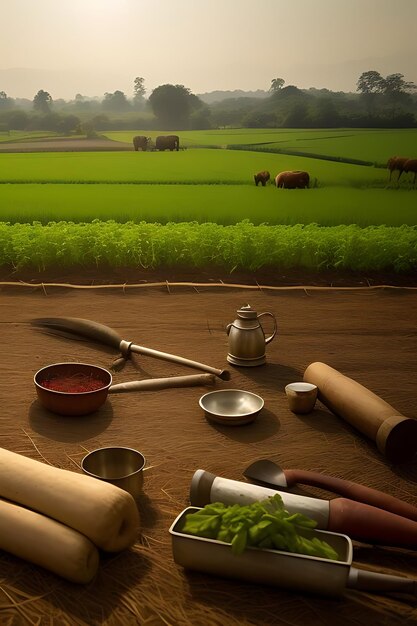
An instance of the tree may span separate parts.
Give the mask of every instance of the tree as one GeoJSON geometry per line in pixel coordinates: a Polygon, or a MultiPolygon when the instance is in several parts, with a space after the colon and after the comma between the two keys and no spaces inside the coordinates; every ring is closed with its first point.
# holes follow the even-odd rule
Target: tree
{"type": "Polygon", "coordinates": [[[275,78],[271,80],[271,85],[269,91],[273,92],[277,92],[278,91],[284,86],[285,82],[285,80],[281,78],[275,78]]]}
{"type": "Polygon", "coordinates": [[[417,89],[417,86],[412,82],[408,82],[404,80],[404,75],[400,73],[395,73],[387,76],[384,82],[384,92],[387,94],[409,93],[407,92],[417,89]]]}
{"type": "Polygon", "coordinates": [[[389,106],[392,118],[396,118],[401,113],[403,108],[410,102],[410,94],[409,92],[417,88],[414,83],[405,81],[403,74],[395,73],[394,74],[388,75],[385,80],[385,88],[384,92],[386,100],[389,106]]]}
{"type": "Polygon", "coordinates": [[[382,93],[385,88],[385,81],[378,71],[373,70],[362,73],[357,82],[357,91],[363,94],[376,93],[382,93]]]}
{"type": "Polygon", "coordinates": [[[183,129],[188,127],[191,110],[195,108],[195,96],[191,93],[189,89],[181,85],[164,84],[154,89],[149,98],[152,109],[160,124],[161,128],[168,129],[183,129]]]}
{"type": "Polygon", "coordinates": [[[102,108],[106,110],[119,111],[125,111],[129,109],[130,105],[124,93],[117,89],[114,93],[105,93],[104,98],[102,104],[102,108]]]}
{"type": "Polygon", "coordinates": [[[33,108],[37,111],[43,114],[46,114],[50,112],[50,105],[53,103],[51,95],[47,92],[41,89],[37,93],[34,97],[33,102],[33,108]]]}
{"type": "Polygon", "coordinates": [[[360,91],[370,116],[374,114],[377,102],[379,102],[382,112],[384,103],[388,104],[392,119],[396,117],[403,107],[408,105],[410,100],[409,92],[417,88],[415,84],[404,80],[404,75],[400,73],[389,74],[385,79],[375,70],[362,73],[357,83],[357,91],[360,91]]]}
{"type": "Polygon", "coordinates": [[[144,78],[140,77],[136,77],[134,80],[134,95],[133,100],[135,104],[137,104],[141,105],[143,102],[146,91],[144,84],[144,78]]]}
{"type": "Polygon", "coordinates": [[[385,80],[375,69],[361,74],[357,82],[357,89],[360,93],[369,116],[374,117],[377,100],[380,99],[380,94],[385,90],[385,80]]]}
{"type": "Polygon", "coordinates": [[[8,97],[6,92],[4,91],[0,91],[0,108],[4,110],[5,109],[10,108],[14,105],[14,101],[13,99],[8,97]]]}

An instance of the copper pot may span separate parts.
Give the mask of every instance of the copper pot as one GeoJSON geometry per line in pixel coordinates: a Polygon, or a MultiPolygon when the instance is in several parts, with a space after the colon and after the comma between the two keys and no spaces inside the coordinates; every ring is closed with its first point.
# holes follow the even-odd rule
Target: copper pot
{"type": "Polygon", "coordinates": [[[98,366],[83,363],[67,362],[49,365],[39,370],[34,377],[34,382],[38,398],[40,402],[44,407],[53,412],[61,415],[72,416],[79,416],[88,414],[93,412],[102,406],[106,400],[112,381],[112,374],[107,370],[98,366]],[[100,382],[101,386],[93,391],[79,392],[66,392],[53,390],[44,386],[47,381],[63,377],[68,378],[78,376],[89,377],[100,382]]]}

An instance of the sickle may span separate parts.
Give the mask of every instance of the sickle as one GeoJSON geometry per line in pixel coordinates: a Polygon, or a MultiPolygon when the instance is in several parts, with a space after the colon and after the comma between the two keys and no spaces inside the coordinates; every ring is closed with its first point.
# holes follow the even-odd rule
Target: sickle
{"type": "Polygon", "coordinates": [[[224,380],[230,380],[230,372],[226,370],[222,370],[188,359],[175,355],[144,347],[123,339],[114,329],[102,324],[88,319],[68,317],[61,317],[57,318],[40,318],[32,320],[32,325],[38,327],[59,333],[63,333],[67,336],[71,335],[74,338],[84,337],[112,347],[121,351],[123,356],[127,358],[130,352],[138,353],[160,359],[186,366],[202,370],[215,375],[224,380]]]}

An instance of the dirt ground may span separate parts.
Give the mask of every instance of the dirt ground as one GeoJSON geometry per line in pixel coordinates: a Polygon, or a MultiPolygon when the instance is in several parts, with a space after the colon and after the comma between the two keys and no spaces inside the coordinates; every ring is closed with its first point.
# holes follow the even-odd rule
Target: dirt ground
{"type": "Polygon", "coordinates": [[[0,153],[34,152],[49,151],[47,152],[74,151],[78,152],[83,151],[122,151],[133,150],[133,146],[122,142],[113,141],[105,138],[90,139],[82,138],[47,138],[43,139],[36,139],[26,142],[0,142],[0,153]]]}
{"type": "MultiPolygon", "coordinates": [[[[142,530],[134,547],[118,555],[102,555],[98,576],[87,586],[76,585],[4,551],[0,553],[0,622],[7,624],[55,624],[73,626],[133,626],[139,624],[181,626],[326,625],[356,626],[417,624],[416,598],[398,593],[378,594],[347,589],[339,600],[187,571],[174,562],[169,528],[178,513],[189,504],[189,488],[193,474],[198,468],[241,482],[243,469],[258,458],[270,458],[285,468],[313,470],[354,481],[379,489],[417,506],[417,462],[393,465],[377,450],[375,443],[319,402],[311,415],[297,416],[289,411],[284,390],[286,383],[301,379],[306,367],[315,360],[325,362],[373,391],[406,416],[417,417],[415,386],[417,291],[399,288],[324,289],[318,290],[301,288],[277,290],[259,288],[251,275],[238,278],[255,288],[164,284],[158,287],[123,288],[127,279],[137,282],[143,274],[91,273],[81,276],[50,272],[49,279],[99,284],[115,282],[122,286],[99,289],[41,286],[0,286],[0,429],[3,448],[80,473],[80,462],[87,451],[106,446],[128,446],[143,452],[147,465],[143,494],[138,500],[142,530]],[[201,387],[112,395],[96,413],[79,419],[51,414],[38,403],[33,383],[34,372],[47,364],[65,361],[83,361],[109,368],[117,354],[110,347],[41,333],[30,325],[31,319],[48,316],[84,317],[113,327],[124,339],[232,371],[230,381],[216,380],[215,388],[245,389],[264,397],[265,406],[254,423],[234,428],[207,422],[197,400],[211,388],[201,387]],[[267,347],[267,365],[253,368],[239,368],[228,365],[226,325],[236,318],[236,310],[248,301],[258,312],[271,311],[278,321],[278,335],[267,347]]],[[[400,576],[415,577],[417,540],[413,550],[354,543],[354,566],[400,576]]],[[[137,354],[121,371],[114,373],[114,382],[189,374],[197,371],[137,354]]],[[[328,499],[336,495],[299,486],[295,493],[328,499]]],[[[163,273],[144,277],[148,283],[189,276],[163,273]]],[[[199,282],[218,281],[223,274],[210,273],[197,276],[199,282]]],[[[39,276],[28,272],[26,279],[39,282],[39,276]]],[[[299,282],[310,283],[310,277],[299,275],[299,282]]],[[[265,318],[265,333],[272,330],[265,318]]]]}
{"type": "Polygon", "coordinates": [[[102,267],[83,267],[67,270],[63,268],[50,268],[44,272],[26,268],[17,271],[9,267],[0,267],[0,281],[20,281],[32,283],[44,282],[49,283],[54,282],[86,285],[97,284],[134,284],[144,282],[185,282],[206,283],[222,282],[226,284],[288,286],[354,287],[364,287],[386,285],[408,287],[417,287],[417,273],[375,272],[357,272],[331,271],[311,272],[301,269],[276,270],[275,268],[265,268],[252,272],[237,270],[231,273],[219,267],[207,267],[194,269],[163,267],[155,269],[102,267]]]}

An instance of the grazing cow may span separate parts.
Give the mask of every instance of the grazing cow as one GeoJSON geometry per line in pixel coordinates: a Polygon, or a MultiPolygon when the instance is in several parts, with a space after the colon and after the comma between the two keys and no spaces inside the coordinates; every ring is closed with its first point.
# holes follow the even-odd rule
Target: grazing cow
{"type": "Polygon", "coordinates": [[[409,159],[404,163],[403,167],[403,171],[406,173],[410,173],[408,172],[414,173],[413,185],[415,184],[417,175],[417,159],[409,159]]]}
{"type": "Polygon", "coordinates": [[[179,137],[175,135],[169,135],[167,136],[158,136],[156,139],[156,149],[161,151],[168,150],[172,151],[174,150],[179,151],[179,137]]]}
{"type": "Polygon", "coordinates": [[[257,187],[260,182],[262,186],[266,186],[266,184],[270,179],[270,175],[269,171],[261,171],[254,175],[254,180],[257,187]]]}
{"type": "Polygon", "coordinates": [[[140,149],[143,151],[147,151],[148,143],[151,139],[145,136],[135,136],[133,139],[134,150],[137,151],[140,149]]]}
{"type": "Polygon", "coordinates": [[[409,161],[408,157],[400,157],[394,156],[389,159],[387,163],[387,167],[390,172],[389,179],[391,181],[393,171],[397,171],[399,172],[398,177],[398,181],[403,171],[404,165],[408,159],[409,161]]]}
{"type": "Polygon", "coordinates": [[[275,181],[276,187],[281,188],[293,189],[298,188],[308,188],[310,179],[308,172],[302,171],[285,171],[280,173],[276,176],[275,181]]]}

